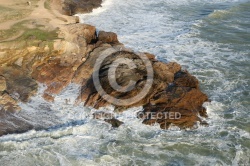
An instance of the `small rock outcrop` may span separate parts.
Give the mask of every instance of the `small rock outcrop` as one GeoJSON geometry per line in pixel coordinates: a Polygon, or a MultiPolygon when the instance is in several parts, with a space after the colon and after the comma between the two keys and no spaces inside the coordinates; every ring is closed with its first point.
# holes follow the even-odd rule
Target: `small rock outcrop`
{"type": "Polygon", "coordinates": [[[117,36],[115,33],[111,32],[100,31],[98,35],[98,40],[104,43],[107,43],[112,44],[119,43],[117,36]]]}

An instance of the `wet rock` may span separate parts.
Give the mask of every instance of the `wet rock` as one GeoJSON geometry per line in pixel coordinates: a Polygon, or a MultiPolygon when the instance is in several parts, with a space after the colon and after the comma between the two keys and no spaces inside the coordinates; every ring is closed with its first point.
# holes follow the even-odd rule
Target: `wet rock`
{"type": "Polygon", "coordinates": [[[105,119],[104,121],[111,124],[113,126],[111,127],[117,128],[121,125],[124,124],[124,123],[118,120],[113,118],[114,119],[105,119]]]}
{"type": "Polygon", "coordinates": [[[139,118],[145,119],[142,123],[153,125],[151,124],[159,123],[161,128],[166,129],[171,125],[175,125],[183,129],[186,128],[191,128],[195,126],[199,122],[202,124],[206,124],[200,117],[206,118],[207,116],[206,109],[201,105],[208,100],[207,96],[199,90],[198,83],[197,79],[193,76],[192,76],[186,71],[180,71],[175,74],[175,78],[172,84],[169,85],[166,90],[162,91],[163,92],[158,93],[151,98],[150,103],[144,106],[144,110],[140,114],[144,115],[139,118]],[[147,118],[144,117],[148,114],[153,114],[157,116],[157,118],[148,116],[147,118]],[[161,116],[164,115],[174,115],[178,114],[180,116],[172,118],[169,116],[161,116]]]}
{"type": "Polygon", "coordinates": [[[112,113],[100,111],[101,112],[97,112],[93,114],[93,118],[96,119],[113,119],[114,117],[114,115],[112,113]]]}
{"type": "Polygon", "coordinates": [[[24,119],[20,117],[20,118],[14,113],[7,111],[3,110],[5,109],[0,109],[0,136],[8,134],[18,133],[22,133],[27,131],[33,129],[33,125],[28,122],[24,119]]]}
{"type": "Polygon", "coordinates": [[[197,79],[193,76],[191,75],[186,71],[179,71],[179,72],[175,74],[174,84],[176,84],[178,86],[185,87],[198,88],[198,84],[199,84],[197,79]]]}
{"type": "Polygon", "coordinates": [[[106,122],[112,125],[112,127],[116,128],[123,124],[124,123],[116,119],[115,118],[113,113],[106,112],[100,111],[101,112],[97,112],[93,114],[93,118],[96,119],[104,120],[106,122]]]}

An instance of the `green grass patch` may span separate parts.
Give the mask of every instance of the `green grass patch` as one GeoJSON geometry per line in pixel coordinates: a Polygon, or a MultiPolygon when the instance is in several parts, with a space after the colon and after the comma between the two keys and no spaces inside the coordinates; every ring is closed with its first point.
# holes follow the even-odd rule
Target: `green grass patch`
{"type": "Polygon", "coordinates": [[[44,31],[39,29],[27,29],[29,30],[25,31],[21,37],[17,38],[17,40],[39,40],[44,41],[53,40],[57,38],[57,35],[56,30],[47,32],[48,31],[44,31]]]}
{"type": "Polygon", "coordinates": [[[12,37],[17,35],[22,31],[20,30],[25,30],[25,26],[24,28],[23,24],[29,22],[27,21],[22,21],[20,22],[19,22],[13,25],[10,29],[4,30],[0,30],[0,41],[5,40],[9,39],[7,38],[12,38],[12,37]]]}
{"type": "Polygon", "coordinates": [[[31,9],[14,9],[2,6],[0,6],[0,14],[1,12],[0,18],[0,22],[5,22],[11,20],[16,20],[21,19],[29,15],[32,11],[31,9]]]}
{"type": "Polygon", "coordinates": [[[26,26],[28,24],[32,22],[30,21],[22,21],[13,25],[10,29],[4,30],[0,30],[0,41],[8,40],[9,39],[15,36],[16,36],[18,37],[17,38],[13,40],[39,40],[44,41],[57,39],[57,30],[49,31],[43,30],[38,28],[42,28],[45,26],[43,25],[36,25],[36,27],[31,29],[26,26]],[[19,37],[17,35],[20,35],[18,34],[22,35],[19,37]],[[19,33],[24,32],[21,34],[19,33]]]}

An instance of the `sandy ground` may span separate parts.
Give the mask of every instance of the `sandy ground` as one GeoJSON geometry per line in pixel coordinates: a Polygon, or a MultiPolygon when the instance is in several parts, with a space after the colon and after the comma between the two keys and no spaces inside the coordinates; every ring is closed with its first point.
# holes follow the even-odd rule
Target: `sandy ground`
{"type": "MultiPolygon", "coordinates": [[[[21,0],[0,0],[0,5],[4,7],[15,9],[28,9],[32,10],[31,14],[21,19],[16,19],[3,22],[0,22],[0,30],[4,30],[9,29],[15,24],[22,21],[29,20],[34,20],[40,24],[45,26],[47,30],[48,29],[54,29],[61,26],[62,25],[71,23],[75,23],[75,18],[71,16],[62,15],[57,9],[61,9],[60,0],[50,0],[52,1],[50,4],[50,9],[46,9],[44,3],[45,5],[46,0],[43,0],[31,1],[30,0],[31,4],[30,6],[27,2],[29,1],[21,0]]],[[[14,37],[12,35],[11,39],[12,39],[21,35],[20,33],[14,37]]]]}

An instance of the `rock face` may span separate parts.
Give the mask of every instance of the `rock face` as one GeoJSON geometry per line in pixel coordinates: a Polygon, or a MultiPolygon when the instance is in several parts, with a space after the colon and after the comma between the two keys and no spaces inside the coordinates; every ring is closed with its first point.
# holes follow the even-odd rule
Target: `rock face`
{"type": "Polygon", "coordinates": [[[91,11],[95,8],[101,7],[102,0],[64,0],[63,3],[62,10],[63,8],[63,13],[67,15],[73,15],[79,13],[86,13],[93,12],[91,11]]]}
{"type": "MultiPolygon", "coordinates": [[[[6,63],[0,67],[0,106],[1,112],[8,112],[8,114],[1,114],[0,116],[5,117],[20,126],[20,128],[6,127],[7,123],[0,123],[0,133],[11,133],[31,128],[29,124],[20,124],[10,113],[14,113],[20,110],[17,102],[27,102],[31,96],[35,94],[39,83],[44,83],[47,87],[43,96],[45,100],[53,102],[54,96],[62,91],[68,84],[73,83],[80,84],[82,87],[78,99],[78,103],[84,102],[86,106],[97,108],[104,107],[110,105],[115,106],[115,111],[123,111],[129,108],[134,107],[142,106],[143,110],[138,113],[138,118],[142,118],[144,124],[152,125],[159,122],[161,128],[166,129],[171,125],[175,125],[181,128],[193,128],[198,121],[202,124],[207,124],[199,117],[207,117],[206,110],[201,105],[208,100],[207,96],[200,91],[197,79],[186,71],[182,70],[180,65],[174,62],[166,63],[158,61],[153,54],[145,53],[135,53],[125,47],[119,42],[116,33],[100,31],[97,35],[95,27],[85,24],[70,24],[61,28],[58,34],[59,38],[64,38],[53,41],[53,48],[46,47],[37,47],[33,46],[31,52],[29,47],[20,50],[12,51],[13,57],[17,57],[6,63]],[[97,80],[99,80],[99,86],[95,85],[97,80]],[[145,93],[141,99],[141,92],[145,93]],[[102,86],[103,92],[99,91],[102,86]]],[[[103,119],[114,127],[120,126],[123,123],[112,117],[103,119]]]]}

